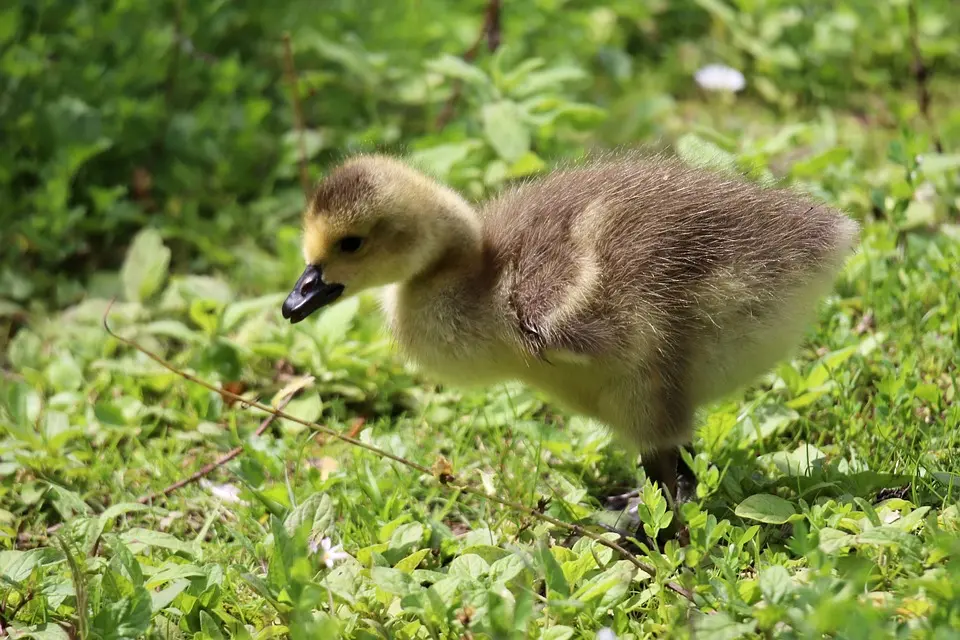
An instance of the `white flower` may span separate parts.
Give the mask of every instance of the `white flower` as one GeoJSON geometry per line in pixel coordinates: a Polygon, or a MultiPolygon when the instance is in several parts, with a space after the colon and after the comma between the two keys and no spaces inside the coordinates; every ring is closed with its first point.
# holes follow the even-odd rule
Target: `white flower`
{"type": "Polygon", "coordinates": [[[317,553],[319,549],[321,552],[321,560],[325,563],[328,568],[332,568],[336,562],[350,557],[350,555],[342,550],[341,545],[332,546],[331,538],[325,537],[318,541],[315,539],[311,540],[309,544],[310,553],[317,553]]]}
{"type": "Polygon", "coordinates": [[[741,72],[733,68],[724,65],[716,64],[710,64],[698,70],[694,75],[696,82],[703,88],[709,91],[722,91],[737,92],[743,89],[746,84],[745,78],[741,72]]]}
{"type": "Polygon", "coordinates": [[[606,627],[599,630],[596,636],[596,640],[617,640],[617,637],[613,631],[609,628],[606,627]]]}
{"type": "Polygon", "coordinates": [[[240,490],[237,486],[229,484],[216,485],[202,478],[200,482],[201,486],[209,491],[216,497],[227,503],[234,503],[243,505],[247,503],[239,498],[240,490]]]}
{"type": "Polygon", "coordinates": [[[935,186],[928,181],[925,181],[916,188],[914,192],[914,199],[919,202],[932,202],[936,200],[937,196],[937,192],[935,186]]]}

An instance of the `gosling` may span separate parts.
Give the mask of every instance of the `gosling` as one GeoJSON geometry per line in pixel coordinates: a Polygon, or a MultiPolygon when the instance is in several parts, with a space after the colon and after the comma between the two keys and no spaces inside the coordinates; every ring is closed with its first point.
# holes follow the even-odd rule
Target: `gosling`
{"type": "Polygon", "coordinates": [[[384,286],[383,309],[395,340],[410,360],[445,383],[467,387],[517,379],[549,395],[561,406],[604,423],[638,452],[648,480],[656,482],[674,504],[688,499],[693,480],[679,452],[692,441],[694,409],[739,390],[789,355],[815,317],[817,301],[831,289],[835,277],[858,242],[859,225],[838,211],[784,188],[763,188],[739,176],[690,167],[669,157],[625,154],[571,166],[511,188],[476,208],[455,192],[398,159],[377,155],[354,156],[320,182],[306,209],[302,249],[306,267],[282,307],[282,316],[295,324],[337,299],[384,286]]]}

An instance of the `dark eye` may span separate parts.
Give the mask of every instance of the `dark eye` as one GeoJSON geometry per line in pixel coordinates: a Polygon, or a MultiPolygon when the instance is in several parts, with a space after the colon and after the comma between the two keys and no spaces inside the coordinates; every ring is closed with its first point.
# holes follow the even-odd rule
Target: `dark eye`
{"type": "Polygon", "coordinates": [[[359,250],[363,243],[363,238],[356,236],[348,236],[341,239],[339,243],[339,248],[342,253],[353,253],[359,250]]]}

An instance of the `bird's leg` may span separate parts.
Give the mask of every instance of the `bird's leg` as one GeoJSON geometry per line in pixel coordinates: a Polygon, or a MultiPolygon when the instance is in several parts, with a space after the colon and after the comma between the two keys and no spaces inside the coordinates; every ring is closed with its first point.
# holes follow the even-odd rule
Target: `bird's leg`
{"type": "MultiPolygon", "coordinates": [[[[653,385],[651,422],[661,436],[676,441],[676,437],[689,437],[693,421],[693,407],[687,392],[687,369],[686,350],[682,347],[687,341],[677,340],[675,348],[669,355],[664,354],[648,379],[653,385]]],[[[679,506],[695,494],[695,476],[682,457],[678,446],[671,447],[651,451],[641,456],[641,463],[649,481],[657,483],[674,513],[670,526],[659,532],[657,543],[662,547],[668,539],[675,537],[682,527],[679,518],[679,506]]]]}
{"type": "Polygon", "coordinates": [[[671,508],[676,499],[679,478],[678,467],[681,460],[678,449],[668,449],[649,454],[643,455],[641,463],[649,483],[657,483],[665,495],[671,508]]]}
{"type": "MultiPolygon", "coordinates": [[[[641,434],[641,440],[665,443],[689,440],[692,431],[694,408],[689,396],[686,350],[689,341],[678,334],[665,341],[672,348],[659,352],[658,358],[639,373],[638,387],[643,391],[632,398],[634,404],[626,403],[628,414],[621,416],[625,423],[632,425],[626,430],[641,434]]],[[[679,519],[679,506],[695,495],[696,480],[692,471],[683,459],[678,445],[670,445],[657,448],[645,448],[640,458],[648,481],[658,484],[674,516],[669,526],[659,532],[657,543],[661,547],[682,530],[682,524],[679,519]]],[[[617,510],[625,509],[635,498],[642,497],[641,491],[607,498],[608,507],[617,510]]],[[[646,537],[641,525],[636,535],[638,539],[646,537]]],[[[626,393],[622,396],[630,399],[630,394],[626,393]]],[[[689,445],[682,445],[690,451],[689,445]]]]}
{"type": "MultiPolygon", "coordinates": [[[[677,487],[675,497],[676,506],[678,507],[694,498],[696,494],[697,481],[694,473],[690,466],[685,462],[678,448],[677,455],[677,487]]],[[[690,444],[681,447],[688,452],[691,458],[695,457],[695,452],[690,444]]]]}
{"type": "MultiPolygon", "coordinates": [[[[675,538],[682,528],[682,524],[679,519],[679,507],[694,497],[696,493],[696,479],[693,472],[683,459],[678,448],[671,448],[643,456],[641,463],[649,482],[655,482],[660,488],[674,514],[673,518],[667,528],[659,532],[657,542],[661,549],[669,539],[675,538]]],[[[683,446],[692,454],[692,450],[688,445],[683,446]]],[[[643,531],[641,526],[638,535],[643,531]]]]}
{"type": "MultiPolygon", "coordinates": [[[[677,508],[695,496],[697,482],[693,471],[683,459],[679,448],[675,448],[648,455],[641,463],[649,481],[658,483],[662,490],[665,490],[669,501],[674,503],[677,508]]],[[[690,445],[685,445],[681,448],[688,450],[691,456],[695,455],[690,445]]]]}
{"type": "MultiPolygon", "coordinates": [[[[657,484],[675,515],[666,529],[659,532],[656,542],[661,551],[668,540],[675,538],[682,528],[682,524],[679,520],[679,507],[696,496],[696,478],[693,472],[683,459],[679,448],[669,448],[660,451],[650,452],[643,456],[641,462],[648,482],[657,484]]],[[[607,497],[607,508],[617,511],[623,511],[642,496],[642,489],[636,489],[626,493],[607,497]]],[[[624,537],[647,538],[640,523],[636,532],[627,531],[621,528],[602,525],[605,529],[619,534],[624,537]]],[[[692,447],[684,445],[685,449],[693,455],[692,447]]]]}

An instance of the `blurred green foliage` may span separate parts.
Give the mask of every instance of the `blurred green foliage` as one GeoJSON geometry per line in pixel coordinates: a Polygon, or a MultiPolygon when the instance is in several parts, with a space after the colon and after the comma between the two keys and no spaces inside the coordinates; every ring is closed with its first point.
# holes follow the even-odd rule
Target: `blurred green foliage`
{"type": "MultiPolygon", "coordinates": [[[[772,108],[808,112],[816,105],[842,105],[883,126],[916,119],[916,104],[895,99],[888,89],[911,90],[912,77],[906,0],[878,4],[864,0],[797,5],[783,0],[685,0],[666,2],[543,0],[507,4],[502,8],[498,50],[492,56],[481,43],[476,66],[459,58],[479,36],[485,1],[325,1],[322,8],[304,1],[191,4],[186,2],[38,0],[8,3],[0,12],[0,210],[5,240],[0,261],[0,295],[18,302],[56,291],[53,304],[66,304],[82,294],[81,282],[99,270],[116,268],[134,232],[144,226],[155,226],[173,245],[177,267],[203,270],[235,266],[235,245],[276,249],[281,226],[296,219],[301,199],[296,186],[297,132],[282,69],[281,36],[292,32],[307,125],[306,142],[313,177],[346,152],[376,149],[411,152],[441,176],[476,197],[594,144],[634,144],[669,139],[686,99],[698,97],[691,73],[706,62],[721,61],[740,69],[750,78],[744,102],[765,113],[772,108]],[[448,124],[438,131],[437,122],[458,82],[465,86],[448,124]]],[[[923,59],[944,92],[960,70],[959,27],[953,0],[924,1],[918,27],[923,59]]],[[[960,137],[956,115],[942,122],[943,136],[960,137]]]]}

